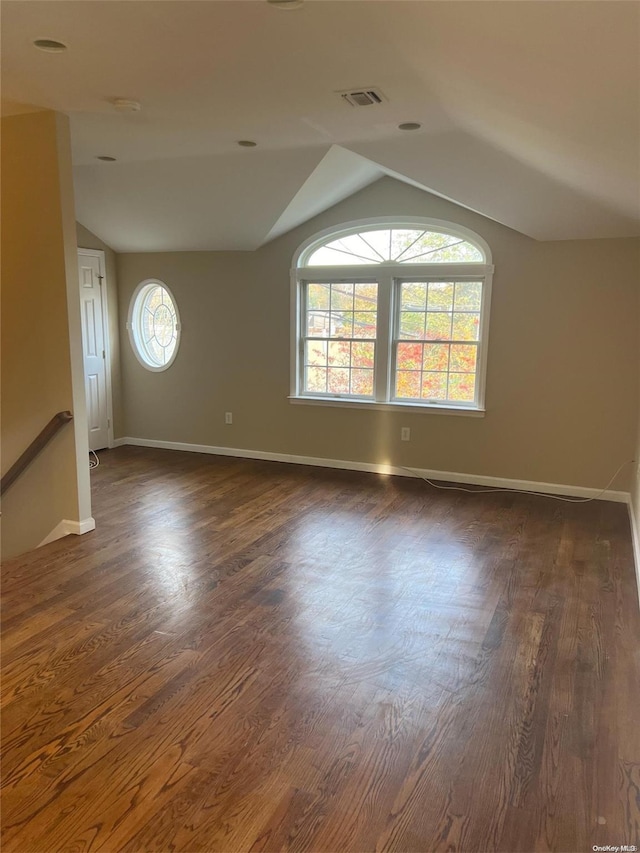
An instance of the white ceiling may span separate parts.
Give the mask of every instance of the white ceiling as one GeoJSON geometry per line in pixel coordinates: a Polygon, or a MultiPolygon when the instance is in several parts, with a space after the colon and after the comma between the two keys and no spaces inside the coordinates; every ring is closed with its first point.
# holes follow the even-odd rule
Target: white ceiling
{"type": "Polygon", "coordinates": [[[299,11],[280,11],[263,0],[8,0],[2,3],[3,99],[67,112],[71,119],[78,220],[119,251],[255,248],[386,174],[435,192],[540,240],[640,235],[640,2],[503,2],[404,0],[307,0],[299,11]],[[379,106],[351,108],[334,92],[364,86],[379,86],[387,100],[379,106]],[[117,114],[109,100],[118,97],[134,98],[144,105],[139,114],[117,114]],[[65,54],[42,53],[31,42],[43,37],[61,40],[70,47],[65,54]],[[421,121],[421,131],[399,132],[397,124],[421,121]],[[258,148],[238,149],[238,139],[256,139],[258,148]],[[116,164],[96,161],[100,153],[117,157],[116,164]]]}

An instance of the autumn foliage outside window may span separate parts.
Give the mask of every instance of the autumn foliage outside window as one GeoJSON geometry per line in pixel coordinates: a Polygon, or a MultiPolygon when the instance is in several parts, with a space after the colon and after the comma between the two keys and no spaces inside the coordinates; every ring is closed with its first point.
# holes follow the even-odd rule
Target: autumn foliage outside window
{"type": "Polygon", "coordinates": [[[306,291],[305,389],[310,392],[372,397],[374,386],[375,343],[377,334],[377,309],[378,283],[341,283],[307,283],[306,291]]]}
{"type": "Polygon", "coordinates": [[[482,281],[429,282],[400,282],[399,331],[396,342],[395,397],[399,399],[468,402],[474,401],[482,290],[482,281]]]}

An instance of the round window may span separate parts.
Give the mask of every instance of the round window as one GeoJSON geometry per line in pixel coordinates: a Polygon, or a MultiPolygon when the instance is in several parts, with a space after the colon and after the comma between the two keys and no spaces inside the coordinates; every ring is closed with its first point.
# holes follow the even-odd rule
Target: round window
{"type": "Polygon", "coordinates": [[[129,332],[133,349],[141,363],[150,370],[160,371],[168,368],[176,357],[180,332],[179,318],[175,301],[165,284],[156,280],[146,280],[139,285],[132,298],[129,319],[129,332]]]}

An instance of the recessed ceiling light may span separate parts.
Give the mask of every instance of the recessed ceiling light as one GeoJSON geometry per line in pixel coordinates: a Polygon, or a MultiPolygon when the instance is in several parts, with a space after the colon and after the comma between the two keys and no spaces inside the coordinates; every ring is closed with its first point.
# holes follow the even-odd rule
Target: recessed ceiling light
{"type": "Polygon", "coordinates": [[[40,39],[37,39],[33,41],[34,46],[43,51],[48,52],[63,52],[67,50],[67,45],[57,40],[44,38],[40,39]]]}
{"type": "Polygon", "coordinates": [[[240,140],[237,142],[238,146],[245,147],[256,147],[257,145],[258,144],[254,141],[250,140],[240,140]]]}
{"type": "Polygon", "coordinates": [[[269,4],[277,8],[287,10],[297,9],[303,6],[303,0],[266,0],[269,4]]]}
{"type": "Polygon", "coordinates": [[[96,159],[106,162],[112,162],[116,161],[116,158],[111,156],[105,155],[98,155],[97,154],[96,159]]]}
{"type": "Polygon", "coordinates": [[[398,125],[398,129],[405,131],[412,131],[417,130],[421,128],[421,124],[416,122],[405,122],[407,123],[402,123],[398,125]]]}
{"type": "Polygon", "coordinates": [[[122,98],[116,98],[111,101],[112,104],[117,111],[124,112],[137,112],[141,110],[141,104],[137,100],[122,98]]]}

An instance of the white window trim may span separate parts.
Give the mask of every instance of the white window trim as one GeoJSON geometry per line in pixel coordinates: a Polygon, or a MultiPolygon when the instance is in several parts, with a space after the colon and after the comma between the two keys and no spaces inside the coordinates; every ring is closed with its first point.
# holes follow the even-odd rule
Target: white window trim
{"type": "Polygon", "coordinates": [[[126,326],[128,331],[130,343],[133,351],[139,363],[147,370],[153,372],[163,372],[169,368],[173,363],[177,355],[180,344],[181,333],[182,327],[181,326],[179,310],[176,300],[172,291],[162,280],[155,278],[149,278],[140,282],[132,295],[129,306],[128,319],[126,326]],[[175,310],[176,320],[176,344],[173,353],[165,365],[155,365],[151,364],[143,358],[136,337],[134,315],[134,311],[139,295],[143,290],[152,285],[160,286],[165,289],[172,301],[175,310]]]}
{"type": "Polygon", "coordinates": [[[475,417],[484,417],[486,409],[474,406],[453,406],[449,404],[431,403],[413,403],[409,401],[389,402],[377,402],[373,400],[362,400],[355,397],[342,399],[338,397],[320,397],[309,395],[288,397],[290,404],[297,405],[326,406],[340,408],[351,408],[380,411],[393,411],[416,412],[422,410],[429,413],[475,417]]]}
{"type": "Polygon", "coordinates": [[[290,403],[383,411],[406,411],[483,417],[485,412],[486,379],[492,283],[494,269],[490,247],[477,233],[456,224],[442,220],[419,217],[379,217],[352,221],[318,232],[303,242],[294,255],[290,276],[290,403]],[[473,405],[436,402],[427,403],[393,399],[391,389],[394,330],[393,290],[399,281],[457,280],[462,279],[483,281],[477,364],[477,398],[473,405]],[[304,306],[300,297],[303,283],[311,281],[377,281],[379,288],[378,336],[376,340],[376,353],[384,355],[385,363],[376,367],[374,392],[376,399],[307,394],[302,391],[302,318],[304,306]],[[461,237],[477,246],[484,253],[485,263],[436,263],[408,264],[390,263],[331,266],[310,266],[298,265],[330,237],[335,239],[373,226],[422,228],[461,237]]]}

